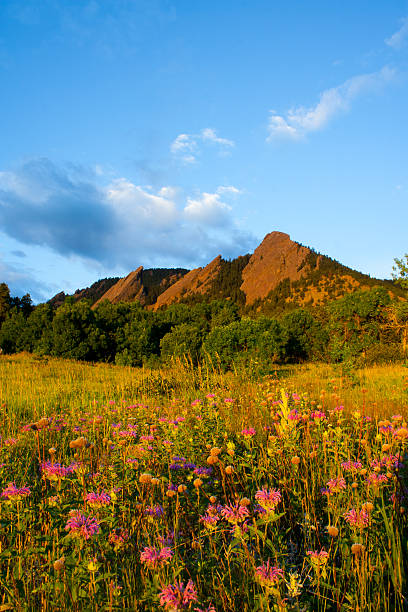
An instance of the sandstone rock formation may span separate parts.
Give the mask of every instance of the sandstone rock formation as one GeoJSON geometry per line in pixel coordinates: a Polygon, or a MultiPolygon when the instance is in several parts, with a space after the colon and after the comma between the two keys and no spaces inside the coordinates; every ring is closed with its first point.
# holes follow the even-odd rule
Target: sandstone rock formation
{"type": "Polygon", "coordinates": [[[267,234],[261,244],[257,247],[243,271],[242,276],[243,282],[240,289],[246,294],[246,303],[251,304],[257,299],[264,299],[271,290],[275,289],[280,282],[288,277],[292,282],[302,277],[307,271],[302,264],[311,250],[291,240],[288,234],[276,231],[267,234]]]}
{"type": "Polygon", "coordinates": [[[211,288],[211,284],[219,272],[221,263],[221,255],[218,255],[214,260],[209,263],[206,267],[194,269],[189,272],[160,295],[157,300],[155,306],[155,310],[163,306],[179,301],[180,299],[188,297],[198,293],[203,295],[211,288]]]}

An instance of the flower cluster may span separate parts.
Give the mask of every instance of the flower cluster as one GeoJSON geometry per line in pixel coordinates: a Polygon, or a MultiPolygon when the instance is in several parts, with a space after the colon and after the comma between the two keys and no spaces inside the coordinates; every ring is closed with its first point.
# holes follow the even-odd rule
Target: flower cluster
{"type": "Polygon", "coordinates": [[[21,488],[16,487],[14,483],[9,483],[7,487],[1,492],[1,497],[10,502],[14,501],[18,501],[30,495],[31,491],[29,487],[19,487],[21,488]]]}

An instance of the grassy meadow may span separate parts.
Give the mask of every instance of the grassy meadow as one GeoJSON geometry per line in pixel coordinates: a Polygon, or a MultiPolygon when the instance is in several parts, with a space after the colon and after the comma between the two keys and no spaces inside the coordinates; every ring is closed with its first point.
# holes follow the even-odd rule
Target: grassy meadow
{"type": "Polygon", "coordinates": [[[282,367],[261,378],[254,369],[224,373],[210,367],[192,368],[187,360],[177,360],[162,371],[85,363],[20,354],[0,357],[0,610],[93,610],[298,611],[407,611],[408,534],[407,523],[408,368],[401,365],[378,366],[360,370],[344,370],[336,366],[310,364],[282,367]]]}

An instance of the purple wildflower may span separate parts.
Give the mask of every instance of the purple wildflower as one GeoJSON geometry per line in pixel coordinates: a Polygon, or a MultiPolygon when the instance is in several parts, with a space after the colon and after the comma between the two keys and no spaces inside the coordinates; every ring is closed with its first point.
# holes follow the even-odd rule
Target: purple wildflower
{"type": "Polygon", "coordinates": [[[81,537],[87,540],[92,536],[99,533],[100,527],[96,518],[91,516],[87,516],[78,510],[71,510],[69,513],[69,519],[65,527],[65,530],[70,532],[71,537],[81,537]]]}
{"type": "Polygon", "coordinates": [[[9,501],[18,501],[25,497],[29,496],[31,493],[30,487],[22,487],[20,488],[16,487],[14,483],[9,483],[7,487],[3,491],[1,494],[1,497],[9,501]]]}
{"type": "Polygon", "coordinates": [[[68,475],[72,474],[77,466],[76,464],[72,464],[68,466],[64,466],[59,463],[51,463],[50,461],[46,461],[41,464],[40,468],[43,478],[52,481],[56,481],[64,479],[68,475]]]}

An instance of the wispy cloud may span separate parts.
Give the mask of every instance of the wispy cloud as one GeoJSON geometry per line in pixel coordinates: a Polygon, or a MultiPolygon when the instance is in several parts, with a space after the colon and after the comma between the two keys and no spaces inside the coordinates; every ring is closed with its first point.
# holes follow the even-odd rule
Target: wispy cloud
{"type": "Polygon", "coordinates": [[[170,149],[171,153],[176,156],[185,163],[193,163],[197,161],[197,158],[200,153],[200,147],[204,144],[216,145],[219,151],[224,152],[235,146],[235,142],[231,140],[224,138],[218,136],[216,130],[212,128],[204,128],[197,134],[187,134],[185,133],[179,134],[171,144],[170,149]]]}
{"type": "Polygon", "coordinates": [[[400,49],[404,44],[408,36],[408,17],[404,17],[401,21],[402,24],[399,30],[394,33],[391,37],[385,39],[385,43],[390,46],[396,50],[400,49]]]}
{"type": "Polygon", "coordinates": [[[213,192],[199,192],[187,198],[180,189],[167,184],[157,189],[138,185],[125,177],[117,178],[101,186],[99,176],[77,167],[58,167],[46,159],[35,159],[14,170],[0,173],[0,225],[5,234],[24,245],[37,245],[46,247],[65,257],[75,257],[89,263],[96,262],[113,269],[116,265],[129,270],[140,265],[200,265],[219,253],[229,257],[238,255],[254,246],[256,241],[249,233],[239,230],[235,219],[233,199],[241,193],[235,186],[221,186],[213,192]]]}
{"type": "Polygon", "coordinates": [[[319,102],[314,106],[306,108],[302,106],[291,109],[284,115],[280,115],[272,110],[268,123],[268,134],[267,141],[283,138],[294,140],[299,140],[309,133],[320,130],[326,126],[334,117],[341,113],[349,110],[354,99],[361,95],[378,89],[394,79],[397,71],[385,65],[380,71],[372,73],[355,76],[336,87],[325,90],[320,96],[319,102]]]}

